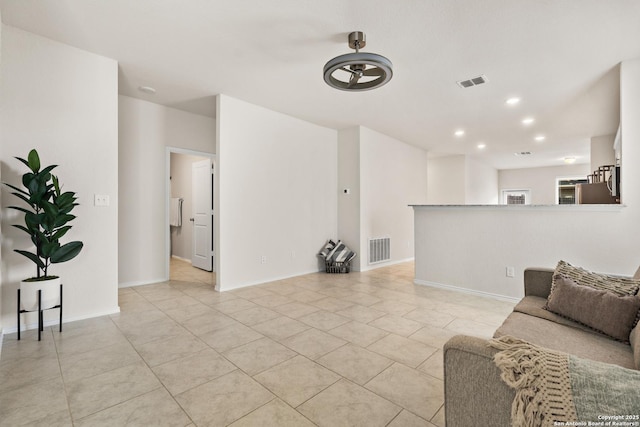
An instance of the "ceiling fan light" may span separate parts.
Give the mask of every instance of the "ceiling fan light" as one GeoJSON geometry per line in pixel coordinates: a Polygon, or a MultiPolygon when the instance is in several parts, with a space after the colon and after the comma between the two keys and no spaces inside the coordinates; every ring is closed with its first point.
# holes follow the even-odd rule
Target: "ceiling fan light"
{"type": "Polygon", "coordinates": [[[324,81],[330,86],[340,90],[349,91],[361,91],[370,90],[384,85],[390,81],[393,75],[393,66],[390,60],[383,56],[373,53],[369,53],[359,52],[359,48],[365,45],[363,32],[354,32],[349,35],[349,46],[357,50],[355,53],[350,53],[338,56],[332,59],[325,64],[323,70],[324,81]],[[350,78],[347,81],[334,77],[334,73],[342,73],[350,78]],[[373,79],[364,79],[364,81],[359,81],[363,77],[367,78],[374,77],[373,79]]]}

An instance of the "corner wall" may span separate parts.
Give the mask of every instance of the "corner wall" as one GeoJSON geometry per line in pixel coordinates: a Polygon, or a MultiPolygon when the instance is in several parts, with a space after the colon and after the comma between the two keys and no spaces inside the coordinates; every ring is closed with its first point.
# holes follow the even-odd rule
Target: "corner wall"
{"type": "Polygon", "coordinates": [[[427,203],[427,152],[385,135],[364,127],[360,127],[360,250],[359,254],[361,271],[407,260],[414,259],[413,211],[409,205],[427,203]],[[391,237],[391,260],[380,264],[368,265],[368,239],[380,237],[391,237]]]}
{"type": "Polygon", "coordinates": [[[354,271],[364,271],[407,260],[412,259],[414,254],[413,223],[413,214],[409,205],[425,203],[427,199],[427,152],[367,128],[359,126],[339,131],[339,168],[338,172],[339,190],[339,220],[338,237],[357,253],[352,265],[354,271]],[[369,238],[389,237],[391,242],[391,260],[378,264],[368,265],[369,238]],[[345,188],[350,189],[350,194],[343,193],[345,188]]]}
{"type": "MultiPolygon", "coordinates": [[[[53,265],[52,272],[62,277],[64,286],[64,322],[117,312],[118,228],[118,74],[116,61],[77,49],[6,25],[2,25],[2,78],[0,84],[0,124],[2,131],[0,150],[1,173],[3,181],[17,185],[26,168],[14,156],[26,157],[30,148],[36,148],[44,164],[58,164],[56,171],[66,189],[77,192],[79,205],[73,212],[77,217],[68,238],[84,242],[84,249],[78,257],[67,263],[53,265]],[[110,195],[110,207],[94,207],[94,194],[110,195]]],[[[16,248],[29,249],[32,245],[27,236],[10,225],[22,220],[22,216],[7,207],[18,200],[2,187],[2,213],[1,322],[6,331],[16,331],[16,291],[20,281],[35,274],[34,264],[12,251],[16,248]]],[[[35,327],[38,318],[35,314],[22,318],[35,327]]],[[[57,318],[57,310],[45,312],[45,321],[57,318]]]]}
{"type": "Polygon", "coordinates": [[[358,254],[352,262],[352,269],[360,272],[362,260],[360,230],[361,195],[360,172],[360,127],[353,127],[338,131],[338,231],[336,236],[327,236],[327,238],[340,239],[350,248],[358,254]],[[349,190],[349,194],[345,194],[345,190],[349,190]]]}
{"type": "Polygon", "coordinates": [[[498,170],[470,156],[464,155],[451,155],[440,157],[433,157],[428,160],[428,203],[433,205],[498,204],[498,170]]]}
{"type": "Polygon", "coordinates": [[[216,146],[217,166],[215,197],[217,212],[215,220],[215,232],[219,239],[216,249],[217,288],[222,291],[318,271],[320,267],[317,253],[328,238],[337,234],[337,131],[316,125],[223,95],[218,95],[217,108],[218,133],[216,146]]]}
{"type": "Polygon", "coordinates": [[[166,236],[169,226],[166,209],[167,198],[166,153],[167,146],[215,154],[215,119],[194,114],[125,96],[119,96],[119,178],[120,182],[119,193],[120,200],[118,236],[118,255],[119,259],[118,280],[120,287],[132,286],[168,280],[166,236]]]}

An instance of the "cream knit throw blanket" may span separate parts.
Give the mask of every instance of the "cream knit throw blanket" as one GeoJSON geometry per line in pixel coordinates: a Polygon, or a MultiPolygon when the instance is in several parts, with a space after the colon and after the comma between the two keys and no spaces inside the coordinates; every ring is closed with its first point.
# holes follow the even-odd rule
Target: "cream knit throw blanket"
{"type": "Polygon", "coordinates": [[[584,359],[564,353],[543,348],[509,336],[491,340],[489,345],[500,350],[493,358],[501,373],[501,378],[506,384],[515,389],[516,395],[512,405],[511,418],[513,427],[613,425],[618,426],[640,426],[640,371],[621,367],[616,365],[584,359]]]}
{"type": "Polygon", "coordinates": [[[527,342],[508,336],[504,336],[490,341],[490,346],[502,351],[495,355],[494,360],[497,366],[501,371],[501,378],[505,383],[516,390],[516,395],[512,405],[511,418],[513,426],[531,427],[544,426],[553,426],[555,422],[577,421],[576,409],[572,398],[568,359],[567,354],[541,348],[527,342]]]}

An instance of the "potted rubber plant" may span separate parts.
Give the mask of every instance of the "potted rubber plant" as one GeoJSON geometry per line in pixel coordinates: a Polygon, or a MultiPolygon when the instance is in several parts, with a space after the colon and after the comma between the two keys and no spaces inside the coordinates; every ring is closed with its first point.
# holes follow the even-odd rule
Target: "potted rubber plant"
{"type": "Polygon", "coordinates": [[[72,227],[69,223],[76,218],[71,212],[77,205],[75,192],[63,192],[58,178],[50,172],[58,165],[42,167],[37,150],[33,149],[29,153],[27,159],[15,157],[30,170],[22,175],[22,188],[6,183],[4,184],[13,190],[12,194],[26,203],[26,207],[18,206],[10,206],[10,208],[24,213],[24,224],[13,224],[13,226],[27,233],[35,247],[33,251],[17,249],[15,251],[32,261],[36,267],[36,275],[21,282],[21,301],[25,310],[34,311],[38,306],[37,291],[42,288],[42,309],[56,305],[59,295],[60,278],[50,274],[50,265],[68,261],[76,257],[82,250],[84,244],[79,241],[72,241],[61,245],[60,239],[67,234],[72,227]]]}

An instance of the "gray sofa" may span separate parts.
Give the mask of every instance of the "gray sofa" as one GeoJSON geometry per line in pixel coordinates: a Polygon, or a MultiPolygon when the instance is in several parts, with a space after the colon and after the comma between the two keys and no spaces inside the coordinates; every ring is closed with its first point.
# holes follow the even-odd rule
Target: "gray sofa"
{"type": "MultiPolygon", "coordinates": [[[[554,269],[528,268],[524,273],[525,296],[495,333],[494,338],[510,335],[543,347],[565,352],[583,358],[613,364],[632,369],[637,369],[640,357],[640,324],[631,332],[631,345],[619,342],[573,321],[554,314],[542,308],[550,292],[554,269]]],[[[510,426],[511,406],[516,393],[500,380],[500,372],[492,360],[498,350],[488,347],[488,340],[467,336],[459,335],[450,339],[444,346],[445,403],[446,427],[495,426],[510,426]]]]}

